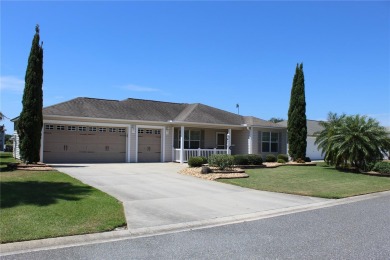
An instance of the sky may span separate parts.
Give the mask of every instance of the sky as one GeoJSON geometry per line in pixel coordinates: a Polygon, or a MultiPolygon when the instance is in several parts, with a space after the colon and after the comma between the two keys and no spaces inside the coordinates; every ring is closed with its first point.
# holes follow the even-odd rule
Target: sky
{"type": "MultiPolygon", "coordinates": [[[[44,50],[44,107],[79,97],[88,97],[119,100],[133,98],[183,103],[201,103],[235,113],[239,104],[239,114],[254,116],[267,120],[273,117],[287,119],[292,82],[296,65],[302,62],[305,76],[306,114],[308,119],[325,120],[329,112],[366,115],[375,118],[384,126],[390,126],[390,1],[356,1],[274,1],[110,1],[0,1],[1,51],[0,64],[1,112],[7,117],[12,119],[20,114],[26,68],[36,23],[40,25],[40,34],[44,50]]],[[[5,124],[8,135],[13,133],[13,125],[7,118],[0,123],[5,124]]]]}

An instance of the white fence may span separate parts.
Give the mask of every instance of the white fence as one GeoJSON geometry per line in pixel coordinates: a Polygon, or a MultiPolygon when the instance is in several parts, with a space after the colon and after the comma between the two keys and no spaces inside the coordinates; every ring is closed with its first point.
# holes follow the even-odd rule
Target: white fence
{"type": "MultiPolygon", "coordinates": [[[[217,148],[211,149],[202,149],[198,148],[200,149],[184,149],[184,162],[187,162],[189,158],[199,156],[206,157],[206,158],[213,154],[227,154],[227,150],[225,149],[215,149],[217,148]]],[[[181,150],[179,149],[174,149],[174,159],[176,162],[180,162],[180,154],[181,150]]]]}

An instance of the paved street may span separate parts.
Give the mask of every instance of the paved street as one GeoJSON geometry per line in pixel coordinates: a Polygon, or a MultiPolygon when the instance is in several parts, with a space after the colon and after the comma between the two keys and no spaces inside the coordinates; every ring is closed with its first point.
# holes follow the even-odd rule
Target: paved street
{"type": "Polygon", "coordinates": [[[390,193],[384,194],[386,195],[351,203],[271,218],[236,224],[148,237],[128,239],[118,241],[42,251],[2,257],[3,260],[14,259],[133,259],[390,259],[390,193]]]}

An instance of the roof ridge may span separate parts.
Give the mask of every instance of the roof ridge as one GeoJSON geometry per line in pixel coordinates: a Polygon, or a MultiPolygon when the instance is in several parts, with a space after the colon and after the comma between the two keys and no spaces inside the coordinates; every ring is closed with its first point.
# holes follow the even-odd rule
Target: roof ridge
{"type": "Polygon", "coordinates": [[[190,103],[192,104],[187,104],[187,105],[174,119],[174,121],[184,121],[194,110],[200,103],[190,103]]]}
{"type": "Polygon", "coordinates": [[[144,99],[130,98],[126,98],[126,99],[119,101],[121,102],[129,100],[147,101],[152,102],[160,103],[164,103],[175,104],[188,105],[188,103],[180,103],[176,102],[162,101],[154,100],[144,99]]]}
{"type": "Polygon", "coordinates": [[[115,101],[119,102],[119,100],[110,99],[98,98],[84,97],[78,97],[74,99],[88,99],[95,100],[110,101],[115,101]]]}

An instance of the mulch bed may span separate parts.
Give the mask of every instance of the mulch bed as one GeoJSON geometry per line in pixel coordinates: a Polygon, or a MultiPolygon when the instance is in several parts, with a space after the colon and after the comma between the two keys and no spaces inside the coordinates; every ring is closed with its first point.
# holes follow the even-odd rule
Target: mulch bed
{"type": "Polygon", "coordinates": [[[16,170],[36,171],[51,171],[56,170],[51,167],[43,163],[32,164],[16,163],[9,163],[8,166],[9,169],[16,170]]]}
{"type": "Polygon", "coordinates": [[[201,171],[202,167],[189,167],[181,170],[179,173],[184,175],[188,175],[204,179],[211,180],[221,179],[238,178],[246,178],[250,176],[245,173],[245,171],[239,168],[235,168],[226,170],[220,170],[214,167],[210,167],[210,168],[213,172],[212,173],[202,174],[201,171]]]}

